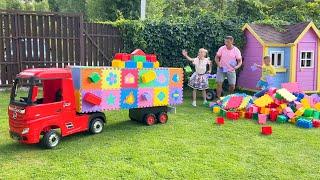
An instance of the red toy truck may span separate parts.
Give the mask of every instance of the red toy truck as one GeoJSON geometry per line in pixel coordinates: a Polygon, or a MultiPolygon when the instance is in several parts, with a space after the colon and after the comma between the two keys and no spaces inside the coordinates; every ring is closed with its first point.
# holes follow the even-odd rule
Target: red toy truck
{"type": "MultiPolygon", "coordinates": [[[[81,132],[88,131],[93,134],[101,133],[106,122],[106,118],[103,110],[112,110],[118,108],[95,110],[89,112],[79,111],[79,103],[90,105],[90,103],[85,102],[85,98],[78,98],[76,92],[81,92],[76,87],[75,82],[78,77],[75,77],[72,72],[72,68],[39,68],[37,69],[30,69],[23,71],[17,75],[12,89],[8,111],[10,131],[10,136],[14,139],[26,144],[33,144],[41,142],[47,148],[53,148],[57,146],[62,137],[81,132]]],[[[160,93],[159,97],[163,98],[170,95],[167,99],[166,103],[151,104],[147,107],[147,102],[141,102],[144,106],[139,106],[138,102],[140,98],[140,91],[147,92],[145,89],[137,85],[137,88],[127,88],[120,87],[118,91],[113,89],[111,90],[105,89],[100,91],[107,94],[113,92],[123,95],[129,90],[137,93],[132,93],[123,101],[118,100],[119,109],[129,109],[129,115],[131,119],[143,122],[150,126],[157,122],[162,123],[166,123],[168,118],[167,113],[168,105],[172,105],[170,98],[176,98],[177,94],[172,91],[169,82],[166,87],[168,94],[160,93]],[[132,103],[129,106],[121,103],[132,103]]],[[[103,99],[107,95],[96,96],[89,91],[85,94],[83,89],[82,93],[84,97],[91,96],[97,100],[102,97],[102,104],[107,102],[103,99]]],[[[152,68],[144,69],[132,68],[130,72],[134,71],[141,72],[158,71],[152,68]]],[[[105,69],[109,72],[114,67],[98,67],[97,72],[105,69]]],[[[118,72],[129,70],[126,68],[115,68],[118,72]]],[[[80,70],[87,71],[89,67],[80,67],[80,70]]],[[[95,73],[95,84],[98,78],[99,73],[95,73]]],[[[127,82],[133,82],[132,74],[130,74],[130,78],[127,82]]],[[[159,92],[159,87],[156,91],[151,91],[151,97],[154,93],[159,92]]],[[[103,105],[98,106],[95,104],[91,108],[102,107],[103,105]]],[[[105,80],[106,78],[101,78],[101,81],[105,80]]],[[[168,73],[171,68],[167,68],[168,73]]],[[[141,97],[146,95],[144,92],[141,97]]],[[[148,90],[152,90],[153,88],[148,88],[148,90]]],[[[174,79],[178,79],[175,75],[174,79]]],[[[156,97],[150,98],[155,99],[156,97]]]]}

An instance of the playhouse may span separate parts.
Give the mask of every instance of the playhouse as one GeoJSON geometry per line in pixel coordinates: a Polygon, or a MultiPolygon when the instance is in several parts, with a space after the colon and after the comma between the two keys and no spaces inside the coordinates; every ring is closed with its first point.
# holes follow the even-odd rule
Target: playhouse
{"type": "Polygon", "coordinates": [[[252,71],[251,67],[254,63],[261,64],[263,56],[269,55],[271,58],[271,63],[276,69],[277,74],[275,76],[273,85],[280,89],[281,83],[290,82],[297,82],[301,89],[306,92],[320,92],[320,32],[314,24],[313,22],[305,22],[296,24],[282,26],[280,29],[267,25],[251,24],[245,24],[242,29],[246,39],[246,44],[243,51],[243,61],[244,67],[239,76],[238,85],[242,89],[252,90],[256,89],[256,84],[260,77],[261,71],[262,70],[252,71]]]}

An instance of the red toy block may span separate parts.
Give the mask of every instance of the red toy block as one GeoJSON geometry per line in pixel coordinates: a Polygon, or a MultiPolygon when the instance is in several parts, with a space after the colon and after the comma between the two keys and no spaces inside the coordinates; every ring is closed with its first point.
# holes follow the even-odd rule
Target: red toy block
{"type": "Polygon", "coordinates": [[[130,54],[134,55],[145,56],[145,54],[141,49],[137,49],[135,50],[130,54]]]}
{"type": "Polygon", "coordinates": [[[91,93],[86,93],[84,97],[84,100],[89,103],[93,105],[100,105],[102,100],[101,99],[101,98],[91,93]]]}
{"type": "Polygon", "coordinates": [[[240,115],[239,117],[239,113],[235,112],[227,112],[226,115],[227,118],[232,120],[236,120],[239,119],[240,115]]]}
{"type": "Polygon", "coordinates": [[[126,53],[116,53],[114,57],[114,59],[116,59],[124,61],[129,61],[131,59],[131,55],[126,53]]]}
{"type": "Polygon", "coordinates": [[[218,125],[224,124],[224,118],[222,117],[217,117],[216,120],[216,124],[220,124],[218,125]]]}
{"type": "Polygon", "coordinates": [[[272,133],[272,127],[270,126],[265,126],[261,127],[261,133],[265,135],[271,135],[272,133]]]}
{"type": "Polygon", "coordinates": [[[279,113],[276,109],[271,109],[270,112],[270,116],[269,114],[270,118],[270,121],[276,121],[277,118],[279,113]]]}
{"type": "Polygon", "coordinates": [[[156,55],[152,54],[147,54],[146,56],[146,60],[149,62],[156,62],[157,60],[156,55]]]}
{"type": "Polygon", "coordinates": [[[248,119],[252,119],[253,115],[253,113],[251,112],[245,112],[245,118],[248,119]]]}
{"type": "Polygon", "coordinates": [[[313,127],[318,128],[320,127],[320,120],[314,120],[316,119],[312,120],[313,126],[313,127]]]}

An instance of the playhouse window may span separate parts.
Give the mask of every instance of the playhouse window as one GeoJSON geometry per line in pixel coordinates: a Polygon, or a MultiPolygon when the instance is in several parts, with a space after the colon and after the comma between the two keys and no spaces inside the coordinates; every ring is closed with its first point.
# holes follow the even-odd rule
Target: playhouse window
{"type": "Polygon", "coordinates": [[[302,51],[300,55],[300,67],[303,68],[312,68],[314,63],[314,56],[312,51],[302,51]]]}
{"type": "Polygon", "coordinates": [[[283,67],[284,65],[284,52],[280,51],[274,51],[270,53],[271,55],[270,54],[271,58],[271,63],[274,67],[278,68],[276,67],[283,67]]]}

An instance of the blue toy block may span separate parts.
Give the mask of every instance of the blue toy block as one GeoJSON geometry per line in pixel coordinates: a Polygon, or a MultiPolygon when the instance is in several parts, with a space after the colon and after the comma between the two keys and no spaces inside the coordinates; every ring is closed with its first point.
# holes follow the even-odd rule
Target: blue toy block
{"type": "Polygon", "coordinates": [[[301,99],[303,99],[305,95],[301,93],[295,93],[297,94],[293,94],[297,97],[297,101],[299,101],[300,103],[301,99]]]}
{"type": "Polygon", "coordinates": [[[133,61],[129,61],[125,62],[125,68],[137,68],[137,62],[133,61]]]}
{"type": "Polygon", "coordinates": [[[143,68],[153,68],[153,62],[144,62],[143,64],[143,68]]]}
{"type": "Polygon", "coordinates": [[[265,93],[269,91],[269,88],[265,88],[267,89],[264,89],[255,93],[254,96],[256,97],[260,97],[264,95],[265,93]]]}
{"type": "Polygon", "coordinates": [[[304,118],[299,118],[296,123],[297,126],[303,128],[313,128],[313,125],[312,121],[304,118]]]}

